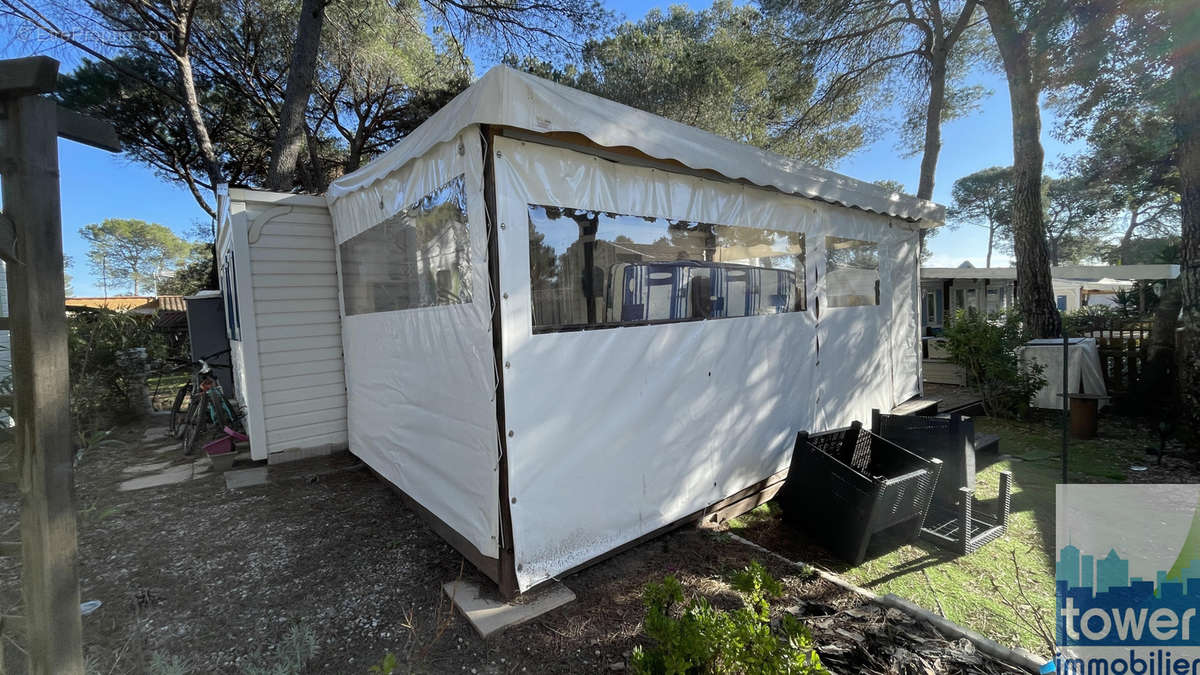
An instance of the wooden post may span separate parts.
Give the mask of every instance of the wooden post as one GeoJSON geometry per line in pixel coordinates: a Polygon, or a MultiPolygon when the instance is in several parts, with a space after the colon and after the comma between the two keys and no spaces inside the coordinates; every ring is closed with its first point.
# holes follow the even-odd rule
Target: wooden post
{"type": "Polygon", "coordinates": [[[1068,440],[1070,415],[1069,376],[1069,342],[1067,330],[1064,326],[1061,330],[1062,336],[1062,356],[1063,360],[1062,367],[1062,395],[1063,399],[1062,408],[1062,451],[1061,455],[1062,483],[1065,484],[1069,482],[1068,463],[1068,440]]]}
{"type": "Polygon", "coordinates": [[[23,579],[25,620],[30,674],[82,673],[81,623],[77,565],[76,518],[69,408],[69,380],[59,193],[56,105],[50,100],[35,96],[22,96],[5,101],[7,120],[3,142],[3,202],[6,215],[16,226],[15,259],[7,264],[12,368],[15,398],[14,417],[17,423],[17,450],[21,458],[23,579]]]}

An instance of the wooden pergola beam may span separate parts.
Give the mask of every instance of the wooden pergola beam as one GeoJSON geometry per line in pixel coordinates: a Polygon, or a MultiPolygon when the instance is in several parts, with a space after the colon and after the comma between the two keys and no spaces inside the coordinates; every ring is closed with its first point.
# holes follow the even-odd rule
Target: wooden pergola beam
{"type": "Polygon", "coordinates": [[[0,60],[0,96],[12,97],[53,92],[56,85],[59,62],[49,56],[32,56],[12,59],[0,60]]]}
{"type": "Polygon", "coordinates": [[[57,136],[101,149],[118,152],[122,149],[113,124],[86,116],[57,105],[57,136]]]}

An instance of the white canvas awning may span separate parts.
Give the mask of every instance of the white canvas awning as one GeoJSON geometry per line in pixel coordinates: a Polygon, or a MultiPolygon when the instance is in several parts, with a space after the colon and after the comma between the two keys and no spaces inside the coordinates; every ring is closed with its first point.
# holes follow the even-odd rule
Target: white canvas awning
{"type": "Polygon", "coordinates": [[[747,145],[503,66],[496,66],[395,146],[364,167],[333,182],[326,193],[331,204],[348,193],[368,187],[472,125],[483,124],[503,126],[539,133],[566,132],[580,134],[602,147],[633,148],[655,159],[676,161],[696,171],[710,170],[726,177],[792,194],[912,221],[923,227],[935,227],[944,221],[944,207],[747,145]]]}

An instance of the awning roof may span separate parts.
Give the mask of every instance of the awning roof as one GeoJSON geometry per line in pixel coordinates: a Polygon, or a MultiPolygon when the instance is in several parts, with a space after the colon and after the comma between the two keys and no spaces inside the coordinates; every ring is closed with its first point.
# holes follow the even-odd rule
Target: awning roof
{"type": "Polygon", "coordinates": [[[581,134],[598,145],[611,148],[629,147],[657,160],[672,160],[698,171],[711,170],[723,176],[788,193],[917,222],[922,227],[938,226],[944,221],[945,207],[807,164],[574,89],[501,65],[492,69],[388,151],[365,166],[332,182],[326,195],[330,203],[347,194],[370,186],[440,143],[448,141],[465,128],[477,124],[499,125],[540,133],[563,132],[581,134]]]}
{"type": "Polygon", "coordinates": [[[118,311],[127,311],[140,307],[153,300],[151,296],[111,296],[109,297],[72,297],[66,298],[65,304],[68,309],[75,308],[84,308],[107,309],[118,311]]]}
{"type": "MultiPolygon", "coordinates": [[[[1056,266],[1051,268],[1051,275],[1055,280],[1068,279],[1084,281],[1117,280],[1149,280],[1172,279],[1179,277],[1179,265],[1167,264],[1146,264],[1142,265],[1096,266],[1056,266]]],[[[1012,280],[1016,279],[1016,267],[970,268],[921,267],[920,277],[925,280],[938,279],[985,279],[1012,280]]]]}

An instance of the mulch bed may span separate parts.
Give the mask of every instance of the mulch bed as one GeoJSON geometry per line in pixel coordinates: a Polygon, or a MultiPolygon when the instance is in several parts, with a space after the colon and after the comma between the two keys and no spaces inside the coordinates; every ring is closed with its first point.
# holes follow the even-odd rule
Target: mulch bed
{"type": "Polygon", "coordinates": [[[950,640],[940,634],[932,627],[896,609],[867,603],[826,615],[812,614],[812,605],[802,605],[800,613],[816,639],[823,662],[834,673],[920,673],[1019,673],[1023,671],[999,662],[977,651],[972,643],[967,639],[950,640]]]}
{"type": "MultiPolygon", "coordinates": [[[[301,624],[316,632],[319,647],[307,673],[364,673],[391,651],[401,660],[401,672],[523,673],[617,672],[625,669],[632,649],[643,642],[641,588],[669,573],[719,607],[736,608],[741,602],[723,580],[756,559],[785,584],[787,597],[777,605],[792,608],[812,629],[828,666],[839,673],[1020,673],[974,652],[969,643],[949,641],[902,613],[863,602],[863,598],[752,549],[719,532],[683,528],[569,577],[565,582],[578,596],[573,603],[484,642],[449,606],[440,588],[446,580],[483,578],[400,502],[390,489],[349,454],[272,467],[267,485],[229,491],[220,476],[199,474],[193,481],[123,492],[117,487],[147,468],[182,462],[172,444],[155,430],[142,442],[142,427],[122,431],[128,446],[99,448],[84,455],[77,471],[81,596],[104,604],[84,620],[85,653],[97,673],[141,673],[155,654],[185,657],[193,673],[240,673],[248,663],[269,661],[291,626],[301,624]]],[[[19,561],[0,559],[0,610],[19,612],[19,561]]],[[[0,517],[10,524],[19,512],[16,491],[0,491],[0,517]]],[[[4,657],[12,672],[23,671],[24,657],[15,645],[6,644],[4,657]]]]}

